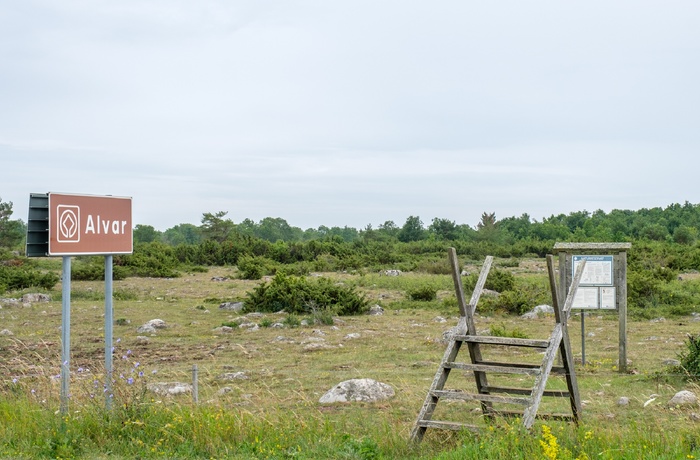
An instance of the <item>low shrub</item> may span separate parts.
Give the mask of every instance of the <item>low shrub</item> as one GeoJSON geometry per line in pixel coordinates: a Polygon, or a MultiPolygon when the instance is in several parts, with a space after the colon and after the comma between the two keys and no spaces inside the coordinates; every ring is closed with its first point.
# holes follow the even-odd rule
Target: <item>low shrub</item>
{"type": "Polygon", "coordinates": [[[47,290],[51,290],[59,281],[59,276],[52,272],[43,272],[26,267],[24,265],[16,266],[10,266],[0,265],[0,294],[10,290],[18,290],[33,287],[41,288],[47,290]]]}
{"type": "Polygon", "coordinates": [[[687,336],[686,349],[684,350],[678,355],[680,363],[679,370],[682,372],[687,374],[691,379],[700,380],[700,334],[690,335],[687,336]]]}
{"type": "MultiPolygon", "coordinates": [[[[491,268],[485,283],[484,288],[500,292],[508,291],[513,289],[515,284],[515,278],[513,274],[507,271],[495,268],[491,268]]],[[[463,279],[463,282],[466,292],[472,292],[478,280],[478,273],[473,273],[463,279]]]]}
{"type": "Polygon", "coordinates": [[[288,313],[303,314],[313,313],[311,306],[317,305],[323,308],[329,308],[337,315],[353,315],[363,313],[369,310],[368,300],[362,295],[356,292],[354,288],[335,283],[327,278],[319,278],[312,280],[304,277],[290,276],[278,273],[270,283],[263,283],[247,293],[245,304],[245,311],[272,312],[283,310],[288,313]]]}
{"type": "Polygon", "coordinates": [[[407,295],[411,300],[418,301],[432,301],[436,299],[437,295],[437,291],[434,287],[430,286],[422,286],[407,290],[407,295]]]}
{"type": "Polygon", "coordinates": [[[260,256],[244,256],[239,257],[237,265],[239,270],[239,278],[249,280],[258,280],[267,275],[274,273],[276,263],[268,258],[260,256]]]}

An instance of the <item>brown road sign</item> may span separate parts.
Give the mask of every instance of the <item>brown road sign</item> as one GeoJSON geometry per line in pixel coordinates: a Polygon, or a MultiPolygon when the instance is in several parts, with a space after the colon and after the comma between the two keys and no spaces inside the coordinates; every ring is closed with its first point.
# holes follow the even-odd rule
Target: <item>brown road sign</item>
{"type": "Polygon", "coordinates": [[[97,196],[91,195],[76,195],[56,193],[49,193],[49,237],[48,256],[77,255],[126,254],[133,253],[132,212],[132,201],[130,197],[97,196]]]}

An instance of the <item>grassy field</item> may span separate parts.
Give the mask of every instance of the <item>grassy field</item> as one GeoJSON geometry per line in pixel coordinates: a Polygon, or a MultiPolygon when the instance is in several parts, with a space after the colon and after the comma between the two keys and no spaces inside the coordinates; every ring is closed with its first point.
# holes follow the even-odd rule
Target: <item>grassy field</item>
{"type": "MultiPolygon", "coordinates": [[[[410,444],[409,434],[443,354],[442,332],[458,323],[450,276],[405,273],[398,277],[329,273],[317,274],[357,288],[386,311],[380,316],[336,317],[333,325],[288,326],[292,323],[284,313],[242,315],[219,309],[219,302],[241,300],[257,282],[236,279],[236,268],[219,268],[171,279],[130,278],[115,282],[115,366],[114,403],[111,413],[104,410],[104,319],[103,282],[72,282],[71,395],[68,414],[59,414],[61,301],[59,284],[53,292],[52,302],[0,308],[0,327],[13,335],[0,335],[0,457],[5,458],[387,458],[700,458],[700,408],[668,407],[667,402],[680,389],[700,393],[698,385],[670,373],[666,360],[678,358],[688,333],[699,333],[700,324],[691,317],[628,323],[628,374],[617,373],[618,327],[616,312],[586,316],[586,364],[582,365],[580,317],[573,316],[569,325],[583,406],[583,423],[578,427],[562,422],[538,422],[531,432],[522,432],[516,419],[498,420],[492,426],[482,420],[476,406],[441,403],[437,416],[475,422],[485,428],[480,435],[429,430],[420,446],[410,444]],[[371,378],[391,385],[397,393],[393,399],[375,404],[320,405],[317,400],[338,382],[355,378],[371,378]],[[192,382],[193,364],[199,369],[199,404],[195,405],[190,394],[166,398],[144,389],[148,382],[192,382]],[[408,301],[405,291],[423,283],[438,288],[438,299],[431,302],[408,301]],[[137,327],[157,317],[168,325],[154,334],[138,334],[137,327]],[[217,329],[224,324],[243,324],[226,333],[217,329]],[[629,406],[618,405],[620,397],[630,398],[629,406]],[[250,329],[245,322],[263,326],[250,329]],[[286,322],[282,329],[271,325],[286,322]]],[[[496,315],[477,317],[477,329],[486,335],[493,331],[547,339],[555,322],[552,316],[531,320],[496,315]]],[[[510,269],[518,276],[544,277],[544,260],[530,260],[510,269]]],[[[448,387],[473,390],[473,375],[453,371],[448,387]]],[[[543,412],[568,412],[561,401],[540,407],[543,412]]],[[[503,360],[505,351],[495,346],[483,352],[503,360]]],[[[517,358],[539,362],[541,356],[524,354],[517,358]]],[[[564,383],[552,378],[549,387],[561,388],[564,383]]]]}

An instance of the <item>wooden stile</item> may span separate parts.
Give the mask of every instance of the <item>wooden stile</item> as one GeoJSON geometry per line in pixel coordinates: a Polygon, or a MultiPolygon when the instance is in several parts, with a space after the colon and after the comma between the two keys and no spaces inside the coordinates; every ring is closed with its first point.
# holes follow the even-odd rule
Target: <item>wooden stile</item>
{"type": "Polygon", "coordinates": [[[459,422],[432,420],[436,407],[441,400],[454,401],[479,401],[484,418],[491,420],[496,416],[512,416],[521,417],[525,428],[530,429],[536,418],[579,421],[581,414],[581,406],[567,326],[571,308],[585,265],[584,260],[578,268],[562,308],[560,300],[560,292],[556,284],[553,255],[547,256],[547,261],[555,320],[553,332],[547,340],[538,340],[478,335],[474,321],[475,311],[493,261],[491,255],[486,258],[469,303],[466,302],[455,248],[450,248],[449,256],[460,313],[456,334],[451,338],[411,433],[411,439],[415,442],[420,442],[428,428],[455,430],[467,429],[478,432],[479,426],[459,422]],[[481,345],[531,348],[544,350],[542,364],[489,362],[483,359],[481,345]],[[532,389],[489,386],[487,376],[489,374],[517,374],[534,377],[532,389]],[[473,372],[477,391],[473,394],[463,390],[445,389],[445,385],[452,369],[473,372]],[[572,414],[537,414],[542,397],[569,398],[572,414]],[[552,373],[565,376],[568,391],[556,390],[546,390],[547,379],[552,373]],[[493,404],[510,404],[524,407],[523,412],[496,410],[493,404]],[[457,358],[462,345],[466,343],[471,363],[458,362],[457,358]],[[553,366],[558,354],[563,362],[561,366],[553,366]]]}

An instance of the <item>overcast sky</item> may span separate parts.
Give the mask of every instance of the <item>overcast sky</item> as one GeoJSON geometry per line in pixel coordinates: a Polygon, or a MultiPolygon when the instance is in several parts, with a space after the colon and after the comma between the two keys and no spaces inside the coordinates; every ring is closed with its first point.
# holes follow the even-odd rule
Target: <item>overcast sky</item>
{"type": "Polygon", "coordinates": [[[498,218],[528,214],[535,219],[583,210],[641,209],[700,200],[700,1],[619,1],[321,0],[63,0],[59,1],[7,0],[0,9],[0,199],[14,202],[14,217],[26,220],[29,193],[62,192],[133,197],[133,221],[163,230],[180,223],[200,223],[203,212],[227,211],[233,221],[279,217],[298,227],[378,225],[391,219],[401,226],[409,215],[419,216],[427,226],[435,216],[475,226],[483,212],[495,212],[498,218]]]}

